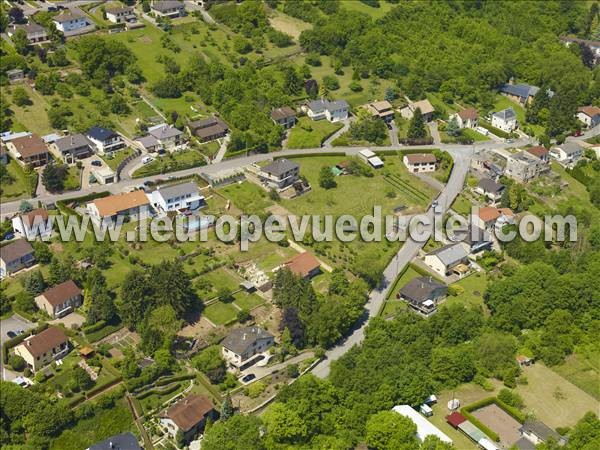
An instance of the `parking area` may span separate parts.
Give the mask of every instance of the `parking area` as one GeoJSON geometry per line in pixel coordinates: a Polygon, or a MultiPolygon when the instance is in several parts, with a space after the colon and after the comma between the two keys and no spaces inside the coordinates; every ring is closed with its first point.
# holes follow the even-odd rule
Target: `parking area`
{"type": "Polygon", "coordinates": [[[8,334],[10,332],[16,332],[20,330],[26,331],[35,327],[36,325],[35,323],[28,321],[21,317],[16,315],[10,317],[1,321],[0,322],[0,344],[2,344],[11,338],[8,334]]]}
{"type": "Polygon", "coordinates": [[[63,317],[55,319],[49,322],[52,324],[56,325],[63,324],[67,329],[71,329],[74,327],[81,327],[85,321],[85,319],[82,315],[75,312],[73,312],[63,317]]]}

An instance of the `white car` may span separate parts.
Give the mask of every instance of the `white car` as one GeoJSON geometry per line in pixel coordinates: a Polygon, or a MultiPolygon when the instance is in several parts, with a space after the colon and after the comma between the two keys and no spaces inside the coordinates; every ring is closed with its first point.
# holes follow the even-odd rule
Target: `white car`
{"type": "Polygon", "coordinates": [[[153,161],[155,159],[151,156],[144,156],[146,157],[142,158],[142,164],[147,164],[153,161]]]}

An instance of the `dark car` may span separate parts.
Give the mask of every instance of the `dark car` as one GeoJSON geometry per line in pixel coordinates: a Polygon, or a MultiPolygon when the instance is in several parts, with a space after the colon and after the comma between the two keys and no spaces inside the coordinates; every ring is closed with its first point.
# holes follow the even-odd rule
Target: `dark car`
{"type": "Polygon", "coordinates": [[[8,337],[11,338],[11,339],[16,337],[18,335],[13,331],[8,331],[7,334],[8,337]]]}
{"type": "Polygon", "coordinates": [[[94,160],[90,163],[94,166],[95,166],[99,167],[102,166],[102,162],[99,160],[94,160]]]}
{"type": "Polygon", "coordinates": [[[247,383],[256,378],[257,377],[253,374],[248,374],[242,378],[242,382],[243,382],[247,383]]]}

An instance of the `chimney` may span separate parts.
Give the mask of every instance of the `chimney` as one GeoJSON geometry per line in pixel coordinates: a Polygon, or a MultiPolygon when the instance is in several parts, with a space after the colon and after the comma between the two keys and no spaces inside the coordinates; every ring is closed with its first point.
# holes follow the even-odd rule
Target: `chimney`
{"type": "Polygon", "coordinates": [[[246,333],[244,333],[242,337],[242,341],[243,339],[245,342],[246,338],[246,333]]]}
{"type": "Polygon", "coordinates": [[[115,448],[115,447],[112,441],[110,442],[109,443],[109,448],[115,448]]]}

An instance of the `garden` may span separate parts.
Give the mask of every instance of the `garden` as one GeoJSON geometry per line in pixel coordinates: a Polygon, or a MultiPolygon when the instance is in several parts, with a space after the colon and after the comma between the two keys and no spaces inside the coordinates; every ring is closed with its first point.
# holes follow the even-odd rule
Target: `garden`
{"type": "Polygon", "coordinates": [[[291,129],[289,137],[287,141],[287,148],[295,149],[310,148],[319,148],[325,140],[338,130],[342,128],[343,124],[339,123],[332,123],[326,120],[315,121],[307,117],[300,117],[295,126],[291,129]]]}

